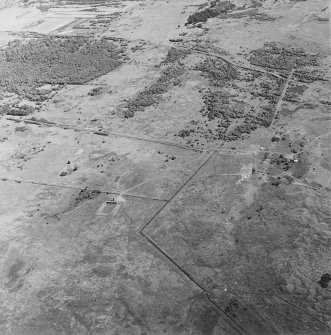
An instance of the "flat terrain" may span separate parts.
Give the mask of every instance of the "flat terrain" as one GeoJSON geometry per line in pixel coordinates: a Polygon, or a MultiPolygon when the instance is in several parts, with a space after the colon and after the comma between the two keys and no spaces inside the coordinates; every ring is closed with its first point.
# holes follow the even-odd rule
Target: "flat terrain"
{"type": "Polygon", "coordinates": [[[331,190],[330,39],[328,1],[182,0],[149,0],[123,1],[97,0],[54,1],[33,2],[3,1],[0,10],[0,335],[326,335],[331,333],[331,190]]]}

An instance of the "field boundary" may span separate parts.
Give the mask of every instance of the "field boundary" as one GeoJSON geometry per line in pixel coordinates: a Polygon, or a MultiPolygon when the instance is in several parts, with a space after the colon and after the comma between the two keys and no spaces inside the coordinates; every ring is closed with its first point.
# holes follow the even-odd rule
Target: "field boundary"
{"type": "MultiPolygon", "coordinates": [[[[0,176],[0,181],[5,182],[14,182],[18,184],[30,184],[34,185],[47,186],[56,188],[69,189],[80,191],[84,189],[84,187],[79,187],[62,185],[49,182],[42,182],[27,180],[20,179],[8,178],[4,176],[0,176]]],[[[137,194],[125,193],[125,196],[133,198],[138,198],[157,201],[165,202],[169,200],[170,199],[165,199],[153,197],[150,197],[137,194]]],[[[113,194],[117,195],[121,195],[125,192],[117,190],[115,190],[109,191],[97,189],[96,188],[94,189],[87,189],[90,191],[95,191],[101,194],[105,194],[109,195],[113,194]]]]}
{"type": "Polygon", "coordinates": [[[77,132],[85,132],[101,136],[110,137],[121,137],[141,141],[176,147],[182,149],[196,152],[205,153],[217,151],[221,154],[226,155],[238,155],[249,154],[253,155],[260,152],[269,153],[273,154],[274,153],[283,154],[287,155],[292,153],[286,152],[282,152],[267,150],[247,150],[225,151],[220,151],[223,149],[219,149],[220,146],[214,148],[206,149],[194,148],[175,143],[173,142],[156,139],[151,138],[141,137],[137,135],[132,135],[114,132],[100,131],[88,128],[78,128],[74,126],[44,121],[37,121],[26,119],[18,119],[10,117],[6,117],[6,120],[11,121],[18,123],[23,122],[27,124],[31,124],[43,126],[44,125],[50,127],[60,128],[65,130],[69,129],[73,130],[77,132]]]}
{"type": "Polygon", "coordinates": [[[202,152],[205,150],[185,146],[172,142],[155,139],[142,137],[140,136],[120,133],[114,132],[104,131],[100,131],[88,128],[78,128],[74,126],[56,123],[44,121],[39,121],[24,119],[19,119],[8,117],[5,119],[7,120],[19,123],[19,122],[23,122],[28,124],[43,125],[50,127],[54,127],[64,129],[69,129],[80,132],[86,132],[101,136],[109,137],[113,136],[114,137],[120,137],[137,140],[141,141],[154,143],[181,148],[181,149],[194,151],[198,152],[202,152]]]}

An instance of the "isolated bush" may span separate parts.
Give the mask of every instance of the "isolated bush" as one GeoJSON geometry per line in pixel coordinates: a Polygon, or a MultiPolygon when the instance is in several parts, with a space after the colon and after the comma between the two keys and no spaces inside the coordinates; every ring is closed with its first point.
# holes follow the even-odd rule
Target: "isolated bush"
{"type": "Polygon", "coordinates": [[[95,87],[97,88],[93,88],[88,94],[89,96],[93,96],[100,95],[102,92],[102,87],[95,87]]]}

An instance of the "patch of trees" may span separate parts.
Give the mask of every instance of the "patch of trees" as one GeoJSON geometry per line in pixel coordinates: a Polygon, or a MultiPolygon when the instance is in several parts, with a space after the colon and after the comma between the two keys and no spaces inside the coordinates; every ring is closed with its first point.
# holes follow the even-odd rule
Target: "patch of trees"
{"type": "Polygon", "coordinates": [[[271,105],[262,106],[261,111],[256,115],[245,114],[244,105],[240,103],[233,104],[235,101],[231,95],[224,91],[211,91],[210,89],[204,94],[203,98],[205,105],[200,111],[209,121],[217,119],[222,120],[221,126],[217,135],[217,139],[223,139],[227,141],[231,141],[239,139],[257,129],[261,127],[269,127],[275,111],[274,105],[270,104],[271,105]],[[230,134],[225,134],[226,129],[228,128],[233,120],[241,119],[244,118],[244,120],[232,130],[230,134]]]}
{"type": "Polygon", "coordinates": [[[213,18],[222,15],[226,16],[225,15],[234,8],[236,6],[229,1],[225,1],[215,0],[210,2],[210,6],[206,8],[204,8],[197,12],[189,16],[187,21],[185,25],[198,23],[205,22],[210,18],[213,18]]]}
{"type": "Polygon", "coordinates": [[[243,136],[250,134],[253,131],[259,128],[261,125],[258,119],[252,116],[246,116],[243,122],[237,126],[232,130],[230,134],[227,135],[223,138],[227,141],[233,141],[238,139],[243,138],[243,136]]]}
{"type": "Polygon", "coordinates": [[[263,1],[254,0],[250,1],[252,2],[252,6],[255,8],[262,7],[263,3],[263,1]]]}
{"type": "Polygon", "coordinates": [[[203,96],[204,104],[205,106],[199,112],[210,121],[218,118],[229,119],[233,116],[230,110],[230,101],[229,99],[231,95],[225,91],[213,91],[209,89],[203,96]]]}
{"type": "Polygon", "coordinates": [[[180,130],[177,136],[184,138],[190,136],[190,135],[192,131],[193,130],[187,129],[182,129],[184,130],[180,130]]]}
{"type": "Polygon", "coordinates": [[[222,60],[213,58],[208,58],[196,66],[196,70],[206,73],[213,86],[222,87],[228,82],[240,78],[240,74],[238,70],[232,65],[222,60]]]}
{"type": "Polygon", "coordinates": [[[264,98],[273,104],[276,104],[281,94],[281,90],[283,82],[282,80],[278,79],[276,80],[278,81],[261,81],[259,85],[255,92],[253,92],[253,96],[259,96],[264,98]]]}
{"type": "Polygon", "coordinates": [[[300,69],[300,71],[295,71],[294,76],[297,80],[303,83],[312,83],[315,81],[327,81],[329,80],[321,76],[316,73],[317,71],[305,69],[300,69]]]}
{"type": "Polygon", "coordinates": [[[244,109],[244,105],[242,102],[235,100],[233,95],[224,90],[220,91],[213,91],[209,89],[204,95],[203,98],[205,106],[201,110],[202,115],[210,121],[218,118],[222,118],[224,120],[232,120],[244,117],[245,113],[244,109]]]}
{"type": "Polygon", "coordinates": [[[304,93],[307,88],[307,86],[305,85],[300,85],[292,84],[292,85],[288,87],[285,95],[283,99],[283,100],[293,102],[298,102],[299,97],[304,93]]]}
{"type": "Polygon", "coordinates": [[[168,52],[163,62],[165,64],[178,62],[184,59],[191,51],[186,49],[179,49],[172,47],[168,52]]]}
{"type": "Polygon", "coordinates": [[[9,104],[3,104],[5,105],[1,105],[0,108],[0,116],[3,115],[7,115],[8,113],[9,111],[10,113],[11,108],[9,104]]]}
{"type": "Polygon", "coordinates": [[[171,38],[170,40],[169,38],[169,41],[175,43],[179,42],[183,42],[183,38],[174,38],[176,39],[171,38]]]}
{"type": "Polygon", "coordinates": [[[232,18],[238,19],[243,18],[247,18],[250,20],[267,21],[274,21],[277,19],[275,18],[270,16],[265,13],[262,13],[257,10],[259,9],[254,8],[250,9],[250,10],[237,13],[230,13],[228,16],[232,18]]]}
{"type": "Polygon", "coordinates": [[[256,118],[261,126],[268,127],[269,127],[273,118],[275,111],[275,109],[274,105],[264,105],[266,106],[262,106],[261,109],[257,115],[256,118]]]}
{"type": "Polygon", "coordinates": [[[21,106],[5,104],[6,105],[1,106],[0,109],[0,115],[22,116],[26,116],[34,112],[35,110],[36,109],[32,106],[25,104],[21,105],[21,106]]]}
{"type": "Polygon", "coordinates": [[[73,200],[71,206],[72,208],[76,207],[85,201],[93,199],[99,196],[101,192],[98,190],[89,190],[86,186],[85,188],[80,190],[80,191],[77,195],[73,200]]]}
{"type": "Polygon", "coordinates": [[[139,111],[143,111],[147,108],[159,102],[163,94],[168,91],[171,85],[177,85],[181,82],[179,78],[185,71],[183,67],[178,65],[174,65],[166,68],[162,73],[159,79],[153,84],[137,94],[137,96],[132,99],[124,106],[123,111],[123,116],[126,118],[130,118],[134,116],[135,112],[139,111]]]}
{"type": "Polygon", "coordinates": [[[49,11],[48,10],[52,7],[49,5],[45,5],[41,4],[37,6],[37,10],[38,9],[43,12],[49,11]]]}
{"type": "Polygon", "coordinates": [[[0,88],[9,92],[13,92],[32,100],[36,101],[46,99],[37,89],[37,88],[45,84],[82,84],[112,70],[121,64],[121,49],[114,44],[105,39],[97,40],[84,37],[72,37],[58,38],[54,36],[49,36],[41,38],[33,39],[26,42],[19,40],[15,40],[9,44],[7,48],[0,53],[0,88]]]}
{"type": "Polygon", "coordinates": [[[277,167],[284,171],[287,171],[294,165],[293,160],[291,160],[287,158],[283,155],[282,154],[278,155],[279,154],[273,154],[270,158],[270,164],[273,165],[277,165],[277,167]]]}
{"type": "MultiPolygon", "coordinates": [[[[200,136],[208,141],[213,140],[217,140],[234,141],[248,134],[262,126],[269,126],[274,110],[271,106],[268,114],[264,111],[266,115],[254,116],[256,115],[245,114],[245,102],[235,99],[232,95],[225,91],[213,91],[210,89],[203,94],[204,106],[199,112],[208,120],[203,122],[193,130],[192,126],[196,124],[192,121],[190,127],[179,131],[178,136],[183,138],[195,136],[200,136]],[[241,122],[229,133],[227,133],[228,128],[234,120],[241,122]],[[209,127],[211,126],[216,129],[213,130],[209,127]],[[208,124],[207,122],[213,122],[208,124]]],[[[199,143],[199,139],[195,139],[193,143],[199,143]]],[[[188,144],[192,143],[190,139],[187,143],[188,144]]]]}
{"type": "Polygon", "coordinates": [[[279,47],[273,42],[267,43],[262,48],[251,51],[249,55],[249,60],[251,64],[258,66],[271,68],[279,70],[284,70],[291,71],[289,70],[308,66],[317,66],[317,56],[307,54],[304,50],[290,47],[279,47]]]}
{"type": "Polygon", "coordinates": [[[204,106],[199,112],[206,118],[204,131],[200,125],[195,131],[191,126],[190,129],[183,129],[176,135],[183,138],[200,135],[207,140],[214,140],[216,139],[228,141],[233,141],[244,137],[244,136],[261,127],[268,127],[270,124],[274,114],[274,105],[270,104],[262,107],[260,112],[257,115],[245,114],[245,103],[239,100],[224,90],[213,91],[209,88],[203,95],[204,106]],[[232,122],[236,120],[240,122],[229,134],[227,131],[232,122]],[[212,121],[214,126],[216,126],[214,131],[209,128],[208,122],[212,121]]]}
{"type": "Polygon", "coordinates": [[[91,90],[88,94],[90,96],[96,96],[102,94],[103,88],[99,86],[100,87],[96,87],[91,90]]]}

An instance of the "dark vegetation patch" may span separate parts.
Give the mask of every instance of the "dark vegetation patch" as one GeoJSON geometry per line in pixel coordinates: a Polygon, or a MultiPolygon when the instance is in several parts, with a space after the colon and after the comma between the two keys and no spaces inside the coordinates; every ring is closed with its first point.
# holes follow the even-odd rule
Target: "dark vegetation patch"
{"type": "Polygon", "coordinates": [[[166,65],[160,76],[155,83],[141,91],[132,99],[127,102],[123,108],[122,115],[126,118],[130,118],[134,116],[135,112],[139,111],[143,111],[147,108],[157,104],[162,98],[162,94],[166,93],[171,87],[179,85],[181,81],[181,76],[185,73],[185,68],[182,63],[186,56],[191,53],[191,51],[182,49],[174,48],[170,48],[165,58],[158,66],[166,65]]]}
{"type": "Polygon", "coordinates": [[[200,113],[203,117],[204,121],[196,121],[192,120],[187,126],[187,128],[180,131],[177,136],[184,138],[188,137],[187,144],[193,146],[200,145],[204,142],[210,142],[216,140],[222,140],[226,138],[226,132],[228,128],[233,120],[243,118],[244,116],[244,105],[243,101],[240,101],[233,96],[226,90],[214,90],[208,89],[201,95],[204,102],[204,106],[200,111],[200,113]],[[193,144],[190,136],[198,137],[201,139],[193,139],[193,144]]]}
{"type": "Polygon", "coordinates": [[[185,25],[201,23],[202,22],[207,22],[209,18],[213,18],[215,17],[222,16],[226,17],[226,14],[234,8],[236,6],[229,1],[212,0],[208,6],[208,7],[204,8],[189,16],[187,21],[185,25]]]}
{"type": "Polygon", "coordinates": [[[172,38],[168,40],[173,43],[183,42],[183,38],[174,38],[176,39],[172,38]]]}
{"type": "Polygon", "coordinates": [[[278,186],[281,184],[289,184],[294,178],[299,179],[305,176],[305,174],[309,171],[310,165],[308,154],[305,149],[307,142],[306,138],[302,135],[292,138],[287,134],[278,133],[270,139],[276,147],[270,151],[276,151],[278,146],[278,150],[285,151],[289,150],[289,153],[276,153],[264,152],[261,164],[268,168],[261,174],[265,174],[274,186],[278,186]]]}
{"type": "Polygon", "coordinates": [[[20,127],[15,127],[15,131],[18,132],[26,132],[24,131],[28,130],[28,128],[23,126],[18,126],[20,127]]]}
{"type": "MultiPolygon", "coordinates": [[[[231,141],[242,139],[253,131],[261,127],[269,127],[275,114],[275,109],[281,95],[285,79],[277,78],[254,71],[247,70],[236,67],[229,63],[217,58],[208,57],[194,68],[208,78],[211,85],[216,89],[204,91],[202,95],[204,106],[200,111],[204,121],[193,120],[176,134],[185,139],[187,144],[193,146],[200,146],[204,142],[219,140],[231,141]]],[[[252,64],[277,69],[279,73],[286,77],[290,69],[297,69],[303,74],[307,66],[317,66],[317,57],[309,54],[300,49],[285,47],[279,47],[274,43],[267,43],[263,48],[251,51],[249,58],[252,64]]],[[[307,87],[301,84],[290,83],[284,100],[295,101],[302,95],[307,87]]],[[[295,164],[299,176],[305,174],[304,164],[295,164]]],[[[291,152],[296,153],[296,149],[292,147],[291,152]]],[[[276,115],[277,119],[282,115],[276,115]]]]}
{"type": "Polygon", "coordinates": [[[71,208],[75,208],[76,207],[82,203],[89,200],[93,199],[99,196],[101,192],[98,190],[89,190],[86,186],[85,188],[80,190],[78,194],[73,200],[71,206],[71,208]]]}
{"type": "Polygon", "coordinates": [[[51,124],[55,124],[55,122],[51,121],[46,120],[48,119],[42,118],[31,117],[29,120],[29,121],[41,123],[53,125],[51,124]]]}
{"type": "Polygon", "coordinates": [[[177,65],[172,65],[163,70],[158,80],[153,84],[137,94],[137,96],[127,102],[123,109],[122,113],[125,118],[130,118],[134,116],[135,112],[140,111],[144,111],[148,107],[152,106],[158,103],[161,99],[163,94],[169,90],[171,86],[179,85],[180,81],[180,76],[184,74],[185,70],[184,67],[176,64],[177,65]]]}
{"type": "Polygon", "coordinates": [[[103,91],[103,88],[99,86],[100,87],[96,87],[91,90],[88,94],[90,96],[94,96],[101,95],[103,91]]]}
{"type": "Polygon", "coordinates": [[[161,156],[164,161],[164,163],[168,163],[168,162],[176,160],[177,157],[176,156],[172,156],[160,151],[158,151],[156,152],[160,155],[163,155],[161,156]]]}
{"type": "Polygon", "coordinates": [[[37,88],[45,84],[83,84],[90,80],[108,72],[121,64],[121,50],[114,44],[105,39],[97,40],[84,37],[68,37],[64,38],[52,37],[43,37],[27,41],[15,40],[9,44],[7,48],[0,53],[0,88],[9,92],[13,92],[32,101],[36,101],[43,100],[42,95],[37,88]]]}
{"type": "Polygon", "coordinates": [[[92,273],[98,277],[103,278],[110,276],[113,274],[113,269],[109,267],[105,266],[98,266],[92,269],[92,273]]]}
{"type": "MultiPolygon", "coordinates": [[[[197,12],[189,16],[187,21],[185,25],[194,25],[197,27],[202,27],[201,23],[207,22],[209,18],[213,18],[218,17],[223,19],[230,18],[240,19],[241,18],[248,18],[248,20],[269,21],[275,21],[276,17],[272,17],[265,13],[261,12],[256,8],[252,8],[248,10],[244,10],[236,13],[232,13],[235,7],[236,6],[229,1],[214,0],[209,3],[202,4],[199,8],[197,12]]],[[[260,5],[254,7],[260,7],[260,5]]]]}
{"type": "Polygon", "coordinates": [[[259,120],[260,125],[265,127],[269,127],[270,125],[275,112],[275,106],[272,104],[266,104],[268,105],[263,105],[258,113],[257,112],[256,119],[259,120]]]}
{"type": "Polygon", "coordinates": [[[12,105],[7,104],[0,106],[0,115],[22,116],[26,116],[34,112],[35,110],[35,108],[34,107],[30,105],[24,104],[20,106],[16,105],[12,105]]]}
{"type": "Polygon", "coordinates": [[[295,137],[291,137],[289,134],[280,132],[279,135],[280,140],[289,148],[291,152],[295,154],[301,153],[304,151],[303,150],[307,144],[308,143],[306,137],[302,135],[299,135],[295,137]]]}
{"type": "Polygon", "coordinates": [[[227,82],[232,81],[236,79],[239,79],[240,75],[238,70],[232,65],[220,59],[212,58],[208,58],[196,66],[196,70],[201,71],[206,74],[210,81],[213,86],[223,87],[227,82]]]}
{"type": "Polygon", "coordinates": [[[263,48],[252,50],[249,54],[248,58],[251,64],[256,66],[265,67],[273,69],[290,71],[292,69],[297,69],[308,66],[317,66],[317,56],[311,55],[306,53],[303,49],[299,49],[290,47],[280,47],[274,42],[264,44],[263,48]]]}
{"type": "Polygon", "coordinates": [[[237,19],[244,18],[248,18],[248,20],[268,21],[274,21],[277,19],[274,17],[272,17],[265,13],[263,13],[259,12],[259,10],[255,8],[252,8],[252,9],[240,12],[234,13],[230,13],[229,12],[228,17],[237,19]]]}
{"type": "Polygon", "coordinates": [[[326,273],[322,275],[320,281],[319,279],[318,283],[322,288],[327,288],[328,286],[328,284],[331,280],[331,275],[328,273],[326,273]]]}
{"type": "Polygon", "coordinates": [[[285,95],[283,99],[285,101],[294,102],[298,102],[300,101],[300,97],[305,91],[308,87],[305,85],[303,85],[291,83],[288,87],[285,95]]]}
{"type": "Polygon", "coordinates": [[[204,92],[203,98],[205,106],[200,111],[202,115],[206,117],[209,121],[218,118],[222,118],[229,121],[229,119],[234,118],[239,118],[245,116],[242,108],[235,109],[233,108],[230,109],[230,98],[234,98],[231,94],[224,90],[218,91],[212,91],[210,88],[205,94],[204,92]]]}
{"type": "Polygon", "coordinates": [[[184,130],[180,130],[178,134],[178,136],[184,138],[190,136],[190,135],[193,130],[189,129],[182,129],[184,130]]]}
{"type": "Polygon", "coordinates": [[[225,309],[225,313],[227,313],[233,316],[234,317],[238,316],[236,314],[237,310],[239,307],[239,303],[237,299],[230,299],[230,300],[225,309]]]}
{"type": "Polygon", "coordinates": [[[185,129],[181,130],[175,135],[182,138],[186,140],[186,145],[193,147],[198,147],[210,142],[223,138],[225,129],[229,126],[223,119],[220,119],[211,121],[205,120],[200,121],[192,120],[187,124],[185,129]]]}
{"type": "Polygon", "coordinates": [[[261,126],[261,122],[257,119],[253,117],[249,116],[246,116],[243,122],[237,126],[228,134],[224,137],[224,140],[228,141],[233,141],[238,139],[242,139],[245,135],[248,135],[253,131],[257,129],[261,126]]]}
{"type": "Polygon", "coordinates": [[[209,57],[195,67],[196,70],[201,71],[202,75],[207,77],[213,89],[200,90],[204,106],[200,111],[203,121],[197,120],[193,120],[177,133],[177,136],[185,138],[187,144],[191,146],[200,146],[208,142],[219,140],[231,141],[242,139],[253,131],[261,127],[269,127],[275,112],[275,106],[278,101],[284,81],[280,79],[267,75],[263,75],[259,72],[240,69],[221,59],[209,57]]]}
{"type": "Polygon", "coordinates": [[[281,92],[283,81],[280,79],[273,78],[273,80],[263,81],[259,82],[256,86],[254,92],[253,90],[252,95],[257,97],[261,97],[267,100],[270,104],[275,105],[278,101],[279,98],[281,94],[281,92]]]}
{"type": "Polygon", "coordinates": [[[257,8],[262,7],[262,6],[264,2],[263,0],[252,0],[251,3],[252,1],[252,6],[253,8],[257,8]]]}
{"type": "Polygon", "coordinates": [[[168,52],[163,62],[161,63],[165,64],[178,62],[182,61],[185,57],[191,53],[191,51],[187,49],[180,49],[172,47],[168,52]]]}
{"type": "Polygon", "coordinates": [[[315,69],[300,69],[299,71],[295,71],[294,76],[295,79],[303,83],[312,83],[316,81],[327,81],[329,80],[320,75],[320,73],[315,69]]]}
{"type": "Polygon", "coordinates": [[[205,3],[201,3],[203,4],[198,5],[198,10],[200,10],[201,12],[201,10],[206,8],[210,6],[211,5],[207,2],[205,3]]]}
{"type": "Polygon", "coordinates": [[[280,170],[284,171],[284,172],[289,170],[294,164],[294,163],[293,159],[286,156],[287,155],[279,154],[271,154],[273,155],[269,156],[269,163],[272,165],[276,165],[280,170]]]}
{"type": "Polygon", "coordinates": [[[177,136],[187,139],[187,144],[193,146],[200,145],[204,142],[209,142],[217,140],[233,141],[244,137],[261,126],[268,127],[274,110],[270,107],[270,112],[263,111],[254,115],[245,111],[246,106],[245,101],[234,96],[225,90],[214,90],[208,89],[203,93],[202,98],[204,102],[204,107],[199,111],[203,117],[204,121],[196,121],[192,120],[185,129],[179,130],[177,136]],[[235,125],[230,131],[229,129],[233,123],[235,125]],[[192,137],[196,137],[193,141],[192,137]]]}

